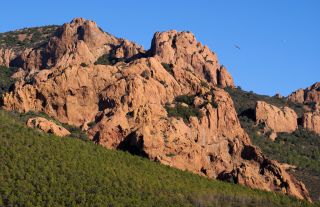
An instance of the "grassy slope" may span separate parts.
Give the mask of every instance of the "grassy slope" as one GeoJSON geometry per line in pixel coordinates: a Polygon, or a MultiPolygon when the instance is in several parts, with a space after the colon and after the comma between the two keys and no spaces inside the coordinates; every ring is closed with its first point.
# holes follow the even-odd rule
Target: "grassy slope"
{"type": "Polygon", "coordinates": [[[211,180],[186,172],[170,168],[124,152],[108,150],[89,142],[84,142],[78,139],[62,138],[44,134],[24,127],[20,120],[15,119],[10,113],[0,110],[0,206],[99,206],[313,206],[289,197],[273,193],[263,192],[236,185],[211,180]]]}
{"type": "Polygon", "coordinates": [[[251,92],[246,92],[239,89],[228,89],[228,90],[234,101],[240,121],[242,126],[247,132],[251,138],[253,143],[261,148],[264,154],[265,154],[271,158],[282,162],[292,164],[298,167],[293,173],[294,174],[305,183],[311,194],[314,201],[319,201],[320,197],[320,136],[305,130],[300,127],[297,131],[291,134],[287,133],[278,133],[278,136],[275,142],[270,141],[267,137],[258,133],[259,129],[254,123],[253,117],[241,116],[242,112],[248,109],[254,109],[257,100],[262,100],[277,106],[288,106],[294,109],[300,116],[303,112],[303,105],[288,102],[284,99],[258,95],[251,92]]]}

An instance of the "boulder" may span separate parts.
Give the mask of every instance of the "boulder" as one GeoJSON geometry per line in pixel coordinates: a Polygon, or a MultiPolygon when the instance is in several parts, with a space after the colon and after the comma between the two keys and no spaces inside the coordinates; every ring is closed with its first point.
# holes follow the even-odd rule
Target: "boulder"
{"type": "Polygon", "coordinates": [[[70,132],[63,127],[58,125],[52,121],[50,121],[42,117],[34,117],[36,118],[32,118],[28,119],[27,124],[28,127],[32,128],[36,128],[46,133],[50,133],[60,137],[62,137],[70,135],[70,132]]]}

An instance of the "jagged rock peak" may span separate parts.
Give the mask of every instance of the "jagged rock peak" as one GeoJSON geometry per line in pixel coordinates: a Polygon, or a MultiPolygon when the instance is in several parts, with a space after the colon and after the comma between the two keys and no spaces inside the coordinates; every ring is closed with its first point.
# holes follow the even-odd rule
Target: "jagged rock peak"
{"type": "Polygon", "coordinates": [[[117,38],[101,30],[95,22],[81,18],[75,18],[69,23],[65,24],[58,29],[53,37],[51,37],[47,44],[43,45],[42,47],[25,50],[22,54],[17,57],[13,64],[17,67],[21,67],[29,71],[37,71],[54,67],[58,67],[63,68],[74,65],[79,65],[84,64],[89,65],[94,63],[97,59],[103,55],[114,51],[118,58],[129,58],[138,54],[145,52],[143,47],[129,41],[117,38]]]}
{"type": "Polygon", "coordinates": [[[166,32],[155,32],[152,42],[151,49],[150,49],[152,56],[156,57],[159,61],[164,63],[171,64],[179,68],[182,68],[186,70],[190,70],[197,75],[201,77],[214,85],[219,85],[223,87],[229,86],[233,87],[234,85],[233,80],[231,76],[224,67],[221,67],[218,61],[216,54],[211,51],[207,46],[203,46],[200,42],[197,41],[194,35],[190,32],[179,32],[175,30],[171,30],[166,32]]]}

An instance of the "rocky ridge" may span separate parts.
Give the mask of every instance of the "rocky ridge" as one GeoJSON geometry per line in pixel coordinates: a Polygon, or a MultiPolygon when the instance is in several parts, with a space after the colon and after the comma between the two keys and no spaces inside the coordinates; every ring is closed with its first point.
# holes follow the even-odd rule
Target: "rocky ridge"
{"type": "Polygon", "coordinates": [[[154,34],[150,51],[146,51],[140,46],[126,40],[116,38],[100,30],[94,22],[78,18],[68,24],[64,24],[49,41],[41,47],[25,50],[10,64],[23,69],[25,73],[15,84],[14,89],[3,96],[4,109],[22,111],[42,111],[64,123],[82,127],[93,141],[108,148],[126,150],[173,167],[190,171],[213,178],[229,181],[268,191],[278,191],[303,199],[311,199],[303,184],[286,172],[282,165],[265,157],[260,150],[252,145],[248,136],[241,127],[231,99],[227,92],[218,87],[234,86],[232,78],[225,68],[219,64],[216,55],[205,46],[201,45],[190,32],[169,31],[154,34]],[[168,106],[180,113],[188,114],[191,110],[197,110],[199,117],[191,116],[184,120],[168,114],[168,106]],[[112,63],[108,65],[98,64],[100,57],[106,57],[112,63]],[[179,96],[193,97],[185,101],[176,101],[179,96]]]}

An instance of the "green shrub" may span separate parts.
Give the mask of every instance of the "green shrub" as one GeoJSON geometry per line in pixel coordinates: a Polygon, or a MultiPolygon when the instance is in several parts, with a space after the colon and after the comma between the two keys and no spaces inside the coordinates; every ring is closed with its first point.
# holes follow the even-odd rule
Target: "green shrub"
{"type": "Polygon", "coordinates": [[[194,117],[201,118],[202,116],[202,115],[199,109],[195,107],[188,107],[184,106],[179,103],[178,103],[173,107],[167,106],[165,107],[167,111],[169,117],[179,117],[183,119],[185,123],[188,123],[190,117],[194,117]]]}
{"type": "Polygon", "coordinates": [[[193,105],[195,97],[195,95],[181,95],[176,97],[175,98],[175,102],[185,103],[186,104],[190,106],[193,105]]]}
{"type": "Polygon", "coordinates": [[[115,57],[115,51],[113,50],[111,50],[111,52],[107,54],[105,54],[98,58],[98,60],[93,64],[98,65],[113,65],[119,62],[125,62],[125,59],[121,58],[119,58],[115,57]]]}
{"type": "Polygon", "coordinates": [[[174,68],[173,64],[163,63],[161,63],[163,67],[164,67],[167,72],[173,76],[174,76],[174,73],[173,66],[174,68]]]}
{"type": "Polygon", "coordinates": [[[109,60],[109,54],[105,54],[100,57],[98,59],[94,64],[96,65],[100,64],[98,65],[111,65],[110,61],[109,60]]]}
{"type": "Polygon", "coordinates": [[[2,66],[0,66],[0,97],[5,93],[9,91],[12,86],[13,86],[15,81],[10,77],[17,71],[17,68],[9,68],[2,66]]]}

